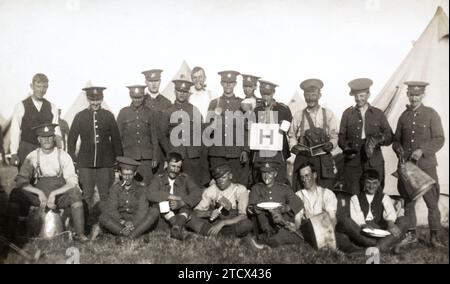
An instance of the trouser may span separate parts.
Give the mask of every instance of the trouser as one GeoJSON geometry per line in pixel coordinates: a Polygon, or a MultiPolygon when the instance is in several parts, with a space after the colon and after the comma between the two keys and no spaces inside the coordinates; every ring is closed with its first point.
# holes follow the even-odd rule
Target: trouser
{"type": "MultiPolygon", "coordinates": [[[[441,215],[438,204],[439,204],[440,188],[437,174],[436,167],[423,169],[422,170],[435,180],[436,184],[428,191],[422,196],[428,209],[428,222],[430,230],[437,231],[441,229],[441,215]]],[[[397,186],[400,195],[405,199],[405,217],[407,217],[409,222],[409,230],[415,230],[417,221],[415,208],[416,202],[412,200],[409,196],[408,192],[406,191],[405,186],[399,178],[397,186]]]]}
{"type": "Polygon", "coordinates": [[[150,184],[150,182],[152,179],[154,175],[152,167],[152,161],[154,160],[148,159],[141,159],[143,160],[138,160],[141,164],[137,169],[137,173],[142,176],[143,180],[142,180],[146,185],[150,184]]]}
{"type": "Polygon", "coordinates": [[[226,163],[231,167],[232,171],[233,179],[231,180],[235,183],[238,183],[242,185],[247,185],[248,183],[249,169],[249,163],[242,164],[240,163],[240,159],[239,157],[235,158],[231,158],[221,157],[209,156],[209,160],[211,167],[212,168],[217,167],[216,166],[221,164],[226,163]]]}
{"type": "Polygon", "coordinates": [[[370,166],[369,163],[362,163],[360,167],[356,167],[352,166],[344,165],[344,191],[348,192],[354,195],[359,193],[364,188],[361,188],[360,179],[364,171],[368,169],[373,169],[377,171],[381,178],[381,182],[380,189],[383,190],[384,188],[384,180],[385,175],[384,164],[376,166],[370,166]]]}
{"type": "Polygon", "coordinates": [[[260,173],[259,167],[260,163],[268,160],[272,161],[276,161],[280,163],[278,167],[278,173],[275,181],[285,184],[289,184],[287,176],[287,164],[285,159],[284,159],[281,151],[273,152],[275,151],[253,151],[251,154],[251,162],[250,166],[251,170],[251,174],[248,185],[250,189],[254,184],[262,182],[261,171],[260,173]]]}
{"type": "MultiPolygon", "coordinates": [[[[230,210],[230,214],[226,217],[222,216],[212,222],[207,219],[197,217],[194,210],[190,220],[186,224],[186,228],[191,230],[202,235],[207,235],[209,230],[219,222],[223,220],[231,219],[239,215],[238,214],[237,210],[230,210]]],[[[248,219],[244,219],[237,223],[223,227],[219,233],[221,235],[228,236],[243,237],[252,231],[253,226],[252,222],[248,219]]]]}
{"type": "Polygon", "coordinates": [[[78,173],[79,177],[79,182],[81,187],[83,191],[83,197],[86,201],[90,211],[94,206],[94,200],[95,186],[97,186],[100,199],[100,209],[102,209],[104,203],[107,199],[109,195],[109,189],[112,185],[115,177],[114,173],[113,168],[80,168],[78,173]]]}
{"type": "MultiPolygon", "coordinates": [[[[261,242],[274,247],[281,246],[279,245],[295,244],[303,242],[303,239],[294,233],[282,227],[280,227],[274,223],[269,212],[264,212],[251,217],[254,221],[253,220],[254,229],[253,227],[254,232],[258,237],[261,242]]],[[[294,221],[287,214],[283,214],[283,220],[294,221]]]]}
{"type": "MultiPolygon", "coordinates": [[[[134,224],[135,228],[130,234],[129,237],[136,238],[145,233],[149,231],[156,222],[159,216],[159,211],[155,208],[150,208],[143,219],[134,224]]],[[[121,235],[121,231],[124,227],[120,222],[120,220],[117,220],[111,216],[104,213],[100,215],[99,221],[101,226],[108,231],[113,234],[119,236],[121,235]]],[[[129,215],[122,216],[125,221],[132,221],[129,215]]]]}
{"type": "MultiPolygon", "coordinates": [[[[296,155],[293,168],[292,181],[292,185],[295,192],[303,188],[300,183],[299,174],[299,168],[303,163],[307,162],[311,162],[314,166],[317,172],[317,183],[319,186],[333,190],[335,181],[334,175],[327,176],[323,174],[322,169],[324,167],[333,167],[333,165],[324,165],[321,160],[321,156],[317,156],[309,157],[300,155],[296,155]]],[[[329,157],[331,158],[327,160],[332,162],[333,157],[329,157]]],[[[325,154],[330,156],[332,154],[325,154]]]]}
{"type": "Polygon", "coordinates": [[[159,213],[159,209],[158,204],[157,204],[150,207],[157,210],[159,218],[156,219],[154,227],[156,228],[154,229],[158,231],[165,230],[171,228],[176,225],[184,227],[186,224],[191,218],[191,212],[192,210],[186,206],[182,207],[179,209],[175,211],[170,211],[169,213],[161,214],[159,213]]]}
{"type": "MultiPolygon", "coordinates": [[[[363,247],[372,247],[376,246],[382,251],[387,251],[394,245],[399,242],[407,230],[409,222],[408,222],[407,218],[403,217],[398,218],[395,223],[400,230],[400,236],[396,237],[392,235],[382,238],[377,238],[366,235],[363,234],[361,228],[354,220],[349,217],[343,217],[338,223],[336,227],[336,236],[338,244],[338,247],[341,247],[344,240],[344,237],[339,234],[346,234],[350,240],[357,245],[363,247]]],[[[372,227],[380,229],[387,229],[384,227],[382,227],[372,222],[369,225],[372,227]]]]}
{"type": "MultiPolygon", "coordinates": [[[[19,216],[27,216],[31,206],[40,207],[40,202],[37,195],[19,188],[15,188],[10,192],[9,201],[7,209],[7,221],[6,230],[8,238],[14,239],[19,216]]],[[[55,199],[55,202],[57,209],[64,209],[71,208],[72,217],[76,234],[84,234],[84,215],[82,203],[82,198],[80,190],[78,187],[74,187],[63,194],[57,195],[55,199]]],[[[41,178],[34,186],[38,188],[45,188],[44,192],[48,195],[52,191],[62,186],[61,178],[41,178]]]]}

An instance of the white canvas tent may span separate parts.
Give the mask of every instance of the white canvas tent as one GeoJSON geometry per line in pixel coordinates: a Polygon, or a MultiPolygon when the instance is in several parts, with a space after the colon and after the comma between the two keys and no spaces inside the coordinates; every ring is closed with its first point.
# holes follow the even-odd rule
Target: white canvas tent
{"type": "Polygon", "coordinates": [[[177,73],[172,77],[171,81],[170,81],[162,91],[161,94],[165,96],[167,98],[173,103],[175,100],[174,85],[172,82],[172,80],[177,79],[185,79],[190,81],[191,79],[191,70],[186,61],[183,61],[177,73]]]}
{"type": "MultiPolygon", "coordinates": [[[[448,18],[440,6],[434,16],[407,56],[400,65],[374,100],[372,105],[384,110],[390,124],[394,132],[399,118],[408,103],[405,81],[424,81],[429,82],[423,104],[434,108],[441,116],[446,141],[444,147],[437,153],[438,165],[437,169],[442,193],[440,205],[443,217],[447,219],[448,225],[448,204],[449,182],[448,176],[449,166],[449,131],[449,26],[448,18]]],[[[397,159],[391,147],[383,147],[383,154],[385,159],[386,181],[385,192],[389,194],[397,194],[397,179],[390,175],[396,170],[397,159]]],[[[422,200],[417,205],[418,224],[427,224],[427,210],[422,200]]]]}
{"type": "MultiPolygon", "coordinates": [[[[64,120],[66,120],[69,126],[70,127],[74,118],[77,113],[88,107],[88,103],[85,92],[83,90],[76,98],[70,107],[66,110],[62,110],[62,115],[64,120]]],[[[104,99],[102,103],[102,108],[111,111],[110,107],[108,105],[104,99]]],[[[92,81],[88,81],[85,87],[88,87],[93,86],[91,82],[92,81]]]]}

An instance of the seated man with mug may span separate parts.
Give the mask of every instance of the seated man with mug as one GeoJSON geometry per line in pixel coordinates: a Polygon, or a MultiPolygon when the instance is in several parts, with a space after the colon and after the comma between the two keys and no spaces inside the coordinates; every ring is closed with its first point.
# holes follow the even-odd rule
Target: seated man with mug
{"type": "Polygon", "coordinates": [[[55,142],[55,128],[58,124],[46,123],[33,128],[37,135],[40,147],[28,154],[18,174],[15,179],[17,187],[10,193],[8,208],[8,220],[7,231],[11,235],[8,237],[13,238],[19,215],[26,215],[31,206],[52,209],[66,209],[70,208],[75,232],[75,239],[82,241],[88,240],[84,233],[84,215],[81,191],[78,185],[78,177],[76,174],[72,159],[66,152],[56,147],[55,142]]]}
{"type": "Polygon", "coordinates": [[[156,208],[149,209],[148,203],[146,199],[146,187],[136,181],[134,178],[140,163],[128,157],[117,157],[116,159],[119,165],[121,180],[115,183],[110,189],[108,198],[105,205],[105,209],[100,216],[99,220],[102,227],[111,233],[117,236],[116,242],[121,243],[128,239],[133,239],[138,237],[150,229],[151,225],[154,224],[159,213],[156,208]]]}
{"type": "Polygon", "coordinates": [[[165,164],[165,173],[155,176],[148,187],[147,194],[147,200],[153,205],[159,204],[159,207],[162,219],[170,225],[171,229],[171,237],[180,240],[185,240],[183,230],[187,222],[190,221],[192,209],[198,204],[201,198],[202,192],[200,188],[193,180],[190,176],[185,173],[181,172],[183,161],[182,156],[178,153],[173,152],[168,154],[165,164]]]}

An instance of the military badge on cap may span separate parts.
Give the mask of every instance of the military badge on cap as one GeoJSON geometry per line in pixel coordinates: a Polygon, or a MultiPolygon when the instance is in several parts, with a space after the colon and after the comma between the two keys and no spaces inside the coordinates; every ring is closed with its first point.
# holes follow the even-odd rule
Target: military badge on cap
{"type": "Polygon", "coordinates": [[[238,74],[239,76],[240,74],[240,73],[236,71],[229,70],[227,71],[222,71],[217,73],[221,76],[221,81],[224,82],[236,82],[238,74]]]}
{"type": "Polygon", "coordinates": [[[102,100],[103,98],[103,91],[107,88],[103,87],[86,87],[88,88],[84,88],[81,90],[85,91],[86,95],[89,100],[102,100]]]}
{"type": "Polygon", "coordinates": [[[129,93],[131,97],[140,97],[144,96],[145,92],[146,85],[132,85],[131,86],[127,86],[128,90],[129,88],[129,93]]]}
{"type": "Polygon", "coordinates": [[[428,84],[429,86],[429,83],[421,81],[408,81],[403,83],[408,86],[408,87],[407,91],[409,95],[421,95],[425,93],[425,89],[428,84]]]}
{"type": "Polygon", "coordinates": [[[308,80],[304,80],[300,85],[300,88],[305,91],[313,91],[322,89],[323,85],[323,82],[319,79],[306,79],[308,80]]]}
{"type": "Polygon", "coordinates": [[[176,91],[183,92],[189,92],[191,87],[194,85],[191,81],[186,80],[182,79],[172,80],[173,84],[174,82],[175,89],[176,91]]]}
{"type": "Polygon", "coordinates": [[[161,78],[161,73],[164,71],[160,69],[152,69],[150,70],[149,70],[141,72],[145,77],[147,81],[159,81],[161,78]]]}
{"type": "Polygon", "coordinates": [[[368,92],[373,83],[374,82],[370,79],[366,78],[359,78],[351,81],[348,84],[351,90],[350,95],[354,95],[365,92],[368,92]]]}
{"type": "Polygon", "coordinates": [[[55,129],[58,124],[49,123],[45,123],[34,127],[31,129],[35,131],[37,136],[45,137],[54,136],[55,134],[55,129]]]}
{"type": "Polygon", "coordinates": [[[267,161],[260,163],[259,166],[260,171],[263,172],[277,171],[280,164],[278,161],[267,161]]]}
{"type": "Polygon", "coordinates": [[[275,92],[275,88],[279,86],[271,82],[263,80],[259,80],[260,86],[260,92],[263,93],[271,93],[275,92]]]}
{"type": "Polygon", "coordinates": [[[245,74],[241,74],[243,78],[243,86],[247,86],[252,87],[257,85],[258,79],[260,79],[261,78],[256,76],[245,74]]]}

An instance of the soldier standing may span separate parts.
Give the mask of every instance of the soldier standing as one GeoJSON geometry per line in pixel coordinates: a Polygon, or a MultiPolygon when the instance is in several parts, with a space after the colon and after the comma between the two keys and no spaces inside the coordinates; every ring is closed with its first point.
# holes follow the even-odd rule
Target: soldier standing
{"type": "Polygon", "coordinates": [[[117,123],[121,136],[123,151],[125,156],[140,162],[137,172],[143,177],[144,184],[149,184],[153,176],[153,170],[156,170],[158,162],[158,140],[156,122],[152,116],[150,111],[144,104],[144,90],[146,86],[138,85],[128,86],[129,92],[132,102],[130,106],[121,109],[117,118],[117,123]]]}
{"type": "Polygon", "coordinates": [[[331,152],[337,145],[338,139],[338,125],[335,116],[331,110],[320,106],[319,101],[321,97],[321,90],[323,86],[323,82],[318,79],[309,79],[304,81],[300,84],[300,88],[304,91],[304,96],[307,107],[297,112],[294,116],[291,127],[289,131],[289,143],[292,151],[296,156],[294,164],[293,185],[294,189],[302,189],[298,187],[299,183],[298,174],[299,166],[308,161],[312,163],[317,170],[317,182],[319,186],[333,190],[334,182],[334,164],[331,152]],[[313,155],[308,151],[303,150],[297,151],[296,145],[301,144],[310,147],[322,145],[321,150],[317,155],[313,155]]]}
{"type": "MultiPolygon", "coordinates": [[[[400,160],[401,159],[415,161],[420,169],[421,169],[436,181],[435,185],[422,196],[428,209],[428,220],[430,231],[430,244],[434,247],[443,246],[439,241],[438,235],[441,228],[441,218],[438,203],[440,194],[440,190],[436,167],[437,166],[436,153],[443,147],[445,139],[441,119],[438,113],[432,108],[423,105],[422,101],[425,94],[425,89],[428,83],[416,81],[404,82],[408,87],[407,94],[410,104],[399,118],[394,138],[393,148],[400,160]]],[[[409,220],[410,226],[406,237],[402,243],[413,243],[418,241],[415,232],[416,222],[415,201],[409,196],[402,181],[398,179],[398,190],[400,194],[405,200],[405,215],[409,220]]]]}
{"type": "Polygon", "coordinates": [[[384,160],[380,146],[389,146],[392,142],[392,130],[383,112],[379,109],[370,105],[368,101],[370,94],[370,87],[373,81],[364,77],[350,81],[348,84],[351,89],[350,95],[355,97],[356,105],[348,108],[343,113],[340,125],[338,144],[343,151],[344,155],[344,190],[353,194],[358,194],[360,191],[360,178],[363,172],[367,169],[375,169],[379,174],[381,178],[381,191],[384,187],[384,160]]]}

